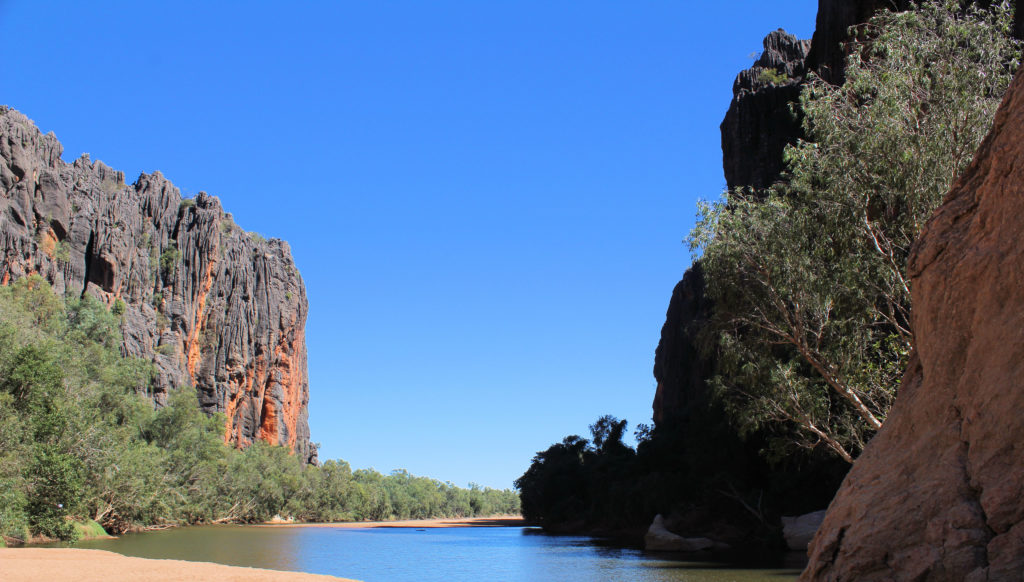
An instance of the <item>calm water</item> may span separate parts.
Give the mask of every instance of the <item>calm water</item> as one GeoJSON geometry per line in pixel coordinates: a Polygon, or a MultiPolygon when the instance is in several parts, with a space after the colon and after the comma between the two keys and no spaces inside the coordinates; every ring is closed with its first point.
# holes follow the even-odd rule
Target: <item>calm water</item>
{"type": "Polygon", "coordinates": [[[539,581],[742,582],[786,582],[796,579],[798,569],[733,569],[648,555],[639,550],[607,546],[589,537],[549,536],[531,528],[496,527],[431,529],[349,529],[320,527],[294,528],[207,526],[123,536],[119,539],[82,542],[76,547],[108,550],[131,556],[178,559],[335,575],[373,582],[439,581],[452,582],[503,581],[535,582],[539,581]]]}

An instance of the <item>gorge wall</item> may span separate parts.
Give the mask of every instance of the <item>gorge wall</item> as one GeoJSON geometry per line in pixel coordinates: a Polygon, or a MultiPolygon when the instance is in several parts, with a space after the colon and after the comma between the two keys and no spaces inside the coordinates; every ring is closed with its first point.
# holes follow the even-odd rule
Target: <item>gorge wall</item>
{"type": "MultiPolygon", "coordinates": [[[[763,41],[764,50],[751,68],[738,74],[733,85],[733,99],[721,125],[724,174],[728,188],[763,188],[777,180],[784,169],[783,154],[785,147],[803,136],[800,120],[791,107],[798,99],[808,68],[807,63],[812,44],[779,30],[769,34],[763,41]]],[[[654,373],[657,385],[653,408],[654,424],[680,422],[691,417],[707,400],[705,385],[715,365],[699,351],[696,340],[712,306],[705,296],[703,278],[698,261],[687,272],[673,291],[655,356],[654,373]]]]}
{"type": "Polygon", "coordinates": [[[123,354],[152,361],[156,371],[150,396],[158,406],[166,401],[168,391],[183,385],[195,385],[201,410],[226,414],[226,441],[244,447],[257,439],[288,446],[306,461],[316,461],[308,426],[308,382],[304,328],[308,308],[304,286],[286,242],[249,233],[236,226],[215,197],[202,193],[188,200],[158,172],[140,175],[133,184],[126,184],[122,174],[85,155],[69,164],[61,160],[63,148],[52,133],[43,135],[27,117],[12,109],[0,106],[0,281],[2,285],[34,273],[43,276],[61,295],[90,295],[122,310],[123,354]]]}
{"type": "MultiPolygon", "coordinates": [[[[801,118],[792,110],[809,72],[833,83],[842,83],[844,76],[845,43],[849,41],[848,27],[865,22],[881,9],[908,9],[910,0],[820,0],[812,41],[799,40],[781,30],[770,33],[763,41],[764,50],[750,69],[740,72],[733,85],[733,97],[721,126],[724,174],[728,188],[763,188],[778,180],[784,168],[783,154],[785,147],[803,136],[801,118]]],[[[705,296],[703,278],[697,261],[673,290],[655,357],[654,374],[657,385],[653,406],[655,424],[686,422],[707,399],[706,383],[714,368],[714,362],[700,352],[695,341],[712,306],[705,296]]],[[[1024,39],[1024,10],[1015,10],[1015,34],[1024,39]]],[[[991,1],[981,0],[976,3],[987,7],[991,1]]]]}
{"type": "Polygon", "coordinates": [[[912,287],[915,351],[895,403],[881,431],[870,442],[843,483],[810,549],[811,561],[800,580],[880,580],[953,581],[1019,580],[1024,572],[1024,463],[1018,447],[1024,441],[1022,364],[1024,360],[1024,253],[1019,237],[1024,228],[1024,75],[1019,72],[995,119],[994,125],[967,172],[960,178],[915,243],[909,265],[912,287]]]}

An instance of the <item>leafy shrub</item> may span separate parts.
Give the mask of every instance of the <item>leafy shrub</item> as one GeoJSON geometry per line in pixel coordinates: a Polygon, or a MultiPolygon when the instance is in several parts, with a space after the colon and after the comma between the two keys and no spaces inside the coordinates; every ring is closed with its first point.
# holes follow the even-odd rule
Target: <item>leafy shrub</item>
{"type": "Polygon", "coordinates": [[[182,260],[182,255],[179,249],[172,244],[172,246],[170,246],[162,252],[159,258],[159,265],[161,270],[165,277],[171,276],[175,273],[178,263],[182,260]]]}
{"type": "Polygon", "coordinates": [[[773,68],[761,68],[758,74],[758,80],[762,83],[776,85],[783,85],[790,81],[790,78],[783,72],[781,72],[773,68]]]}

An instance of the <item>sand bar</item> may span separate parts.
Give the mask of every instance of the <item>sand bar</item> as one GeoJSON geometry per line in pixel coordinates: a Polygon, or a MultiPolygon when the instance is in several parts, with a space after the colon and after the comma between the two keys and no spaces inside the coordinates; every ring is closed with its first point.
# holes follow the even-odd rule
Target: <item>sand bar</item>
{"type": "Polygon", "coordinates": [[[323,575],[229,566],[211,563],[129,557],[107,551],[97,550],[54,548],[0,548],[0,580],[7,582],[50,582],[62,580],[72,580],[76,582],[108,582],[112,580],[126,580],[148,582],[190,582],[214,580],[218,582],[338,582],[346,579],[323,575]]]}
{"type": "Polygon", "coordinates": [[[415,528],[419,529],[465,527],[523,527],[527,525],[524,519],[519,516],[493,516],[487,517],[440,519],[383,521],[371,522],[304,523],[275,523],[265,524],[257,527],[319,527],[342,528],[415,528]]]}

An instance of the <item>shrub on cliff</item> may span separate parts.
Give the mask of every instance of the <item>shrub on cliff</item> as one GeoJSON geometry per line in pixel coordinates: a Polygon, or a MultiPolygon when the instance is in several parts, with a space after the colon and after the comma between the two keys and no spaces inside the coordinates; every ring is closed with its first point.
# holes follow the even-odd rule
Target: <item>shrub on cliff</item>
{"type": "Polygon", "coordinates": [[[850,463],[884,421],[908,357],[911,343],[909,286],[904,273],[910,245],[983,139],[1019,60],[1020,48],[1010,36],[1011,14],[1006,4],[985,12],[972,7],[964,11],[955,3],[926,3],[904,14],[883,13],[859,29],[848,60],[846,84],[838,87],[813,79],[804,89],[800,100],[808,140],[786,149],[789,170],[783,182],[761,192],[729,191],[720,202],[702,206],[699,223],[691,235],[691,247],[703,253],[702,263],[715,309],[703,338],[706,349],[715,351],[718,368],[712,385],[742,431],[775,430],[775,453],[822,445],[850,463]]]}

